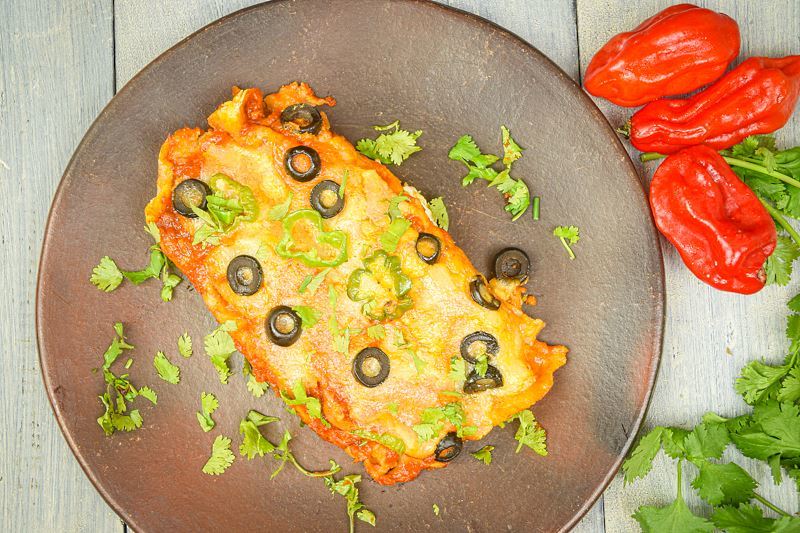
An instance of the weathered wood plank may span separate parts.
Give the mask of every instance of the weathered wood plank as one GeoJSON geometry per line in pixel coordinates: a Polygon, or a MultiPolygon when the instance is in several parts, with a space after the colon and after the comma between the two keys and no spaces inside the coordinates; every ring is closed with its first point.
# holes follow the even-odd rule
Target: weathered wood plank
{"type": "MultiPolygon", "coordinates": [[[[747,297],[724,294],[702,284],[686,270],[673,248],[663,241],[667,279],[667,313],[665,346],[656,388],[646,422],[648,428],[658,424],[693,425],[708,410],[731,415],[746,412],[746,406],[732,388],[734,380],[743,364],[755,358],[763,357],[777,362],[787,348],[784,336],[785,301],[799,289],[796,282],[785,288],[769,288],[754,296],[747,297]]],[[[727,13],[739,22],[742,35],[742,56],[763,55],[777,56],[800,52],[800,4],[791,0],[764,2],[733,2],[721,0],[695,3],[727,13]]],[[[620,0],[577,0],[577,10],[581,67],[582,72],[597,49],[614,34],[633,28],[642,20],[674,2],[662,0],[642,0],[635,2],[620,0]]],[[[663,505],[675,497],[675,471],[672,462],[660,457],[651,476],[632,487],[625,488],[619,475],[605,495],[606,526],[609,531],[636,531],[636,523],[629,517],[640,504],[663,505]]],[[[789,482],[776,488],[765,468],[754,469],[754,463],[742,458],[740,463],[754,473],[761,484],[760,492],[783,508],[797,510],[799,506],[796,492],[789,482]]],[[[800,115],[796,115],[778,137],[783,145],[800,145],[800,115]]],[[[622,124],[632,112],[604,101],[597,102],[613,125],[622,124]]],[[[684,494],[691,493],[690,503],[696,511],[707,511],[685,482],[684,494]]],[[[656,164],[651,163],[644,173],[648,181],[656,164]]]]}
{"type": "Polygon", "coordinates": [[[16,0],[0,2],[0,20],[4,21],[0,37],[0,112],[4,133],[0,137],[0,197],[6,198],[7,208],[0,210],[0,291],[4,301],[0,308],[0,338],[2,369],[0,373],[0,505],[0,531],[122,531],[122,524],[88,481],[60,433],[42,386],[34,332],[34,305],[37,265],[44,225],[52,196],[66,163],[89,125],[113,94],[112,12],[110,1],[65,0],[56,7],[48,1],[16,0]]]}

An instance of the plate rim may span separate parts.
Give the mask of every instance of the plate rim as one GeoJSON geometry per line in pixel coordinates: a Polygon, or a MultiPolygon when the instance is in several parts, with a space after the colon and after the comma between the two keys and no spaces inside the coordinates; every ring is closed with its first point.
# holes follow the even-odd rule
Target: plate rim
{"type": "MultiPolygon", "coordinates": [[[[71,434],[67,431],[63,415],[57,404],[50,376],[48,359],[43,340],[45,333],[42,297],[43,281],[42,268],[48,253],[48,241],[53,233],[53,215],[61,199],[66,179],[84,145],[95,135],[98,124],[113,111],[112,106],[121,94],[130,92],[153,66],[160,64],[169,55],[188,44],[197,36],[249,11],[267,8],[272,5],[297,3],[297,0],[268,0],[232,12],[211,22],[178,41],[146,64],[115,93],[92,122],[75,148],[54,191],[44,228],[38,263],[35,302],[35,328],[39,367],[47,397],[60,431],[87,478],[109,507],[134,531],[141,531],[135,520],[106,490],[89,467],[71,434]]],[[[648,208],[649,228],[656,246],[655,252],[658,262],[653,308],[655,316],[651,346],[650,370],[646,378],[646,393],[644,401],[637,411],[634,424],[618,456],[612,463],[611,467],[582,505],[574,512],[572,518],[561,527],[560,532],[567,532],[578,524],[604,493],[616,475],[638,434],[651,403],[656,380],[663,356],[666,315],[666,284],[663,252],[652,214],[648,208]]],[[[429,0],[390,0],[394,3],[412,4],[440,10],[452,16],[467,19],[472,24],[488,28],[506,35],[528,52],[538,56],[547,70],[553,75],[564,78],[572,91],[587,104],[587,110],[606,125],[605,134],[629,170],[629,178],[634,178],[647,203],[647,190],[628,153],[608,120],[596,104],[575,80],[543,52],[522,37],[492,21],[465,10],[429,0]]]]}

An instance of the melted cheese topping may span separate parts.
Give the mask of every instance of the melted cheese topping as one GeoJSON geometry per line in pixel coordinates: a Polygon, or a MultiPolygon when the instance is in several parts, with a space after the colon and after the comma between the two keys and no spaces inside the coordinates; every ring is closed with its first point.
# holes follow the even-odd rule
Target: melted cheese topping
{"type": "Polygon", "coordinates": [[[208,118],[210,130],[183,128],[168,137],[159,154],[157,195],[146,208],[146,220],[155,222],[161,232],[161,248],[194,285],[218,321],[234,320],[238,327],[231,334],[239,351],[245,355],[259,380],[269,382],[275,392],[288,391],[299,380],[309,395],[319,398],[327,425],[309,416],[304,407],[297,407],[298,415],[323,438],[339,446],[361,462],[376,481],[387,484],[414,479],[422,469],[444,467],[432,457],[439,439],[455,428],[447,421],[435,438],[422,442],[413,430],[425,409],[460,401],[466,416],[465,424],[478,429],[464,439],[478,440],[501,422],[540,399],[552,386],[554,371],[565,363],[567,350],[562,346],[549,346],[535,339],[545,323],[521,312],[523,289],[491,285],[503,303],[496,312],[480,306],[470,297],[469,282],[479,273],[446,232],[432,224],[420,194],[406,194],[410,200],[399,205],[404,218],[411,222],[395,253],[412,284],[413,307],[397,319],[384,322],[385,338],[377,341],[367,336],[367,328],[377,323],[362,314],[361,305],[348,299],[345,288],[349,274],[362,266],[362,259],[381,247],[378,240],[390,223],[387,211],[391,198],[404,193],[403,185],[386,167],[360,155],[346,139],[332,133],[325,113],[319,134],[300,134],[282,126],[279,117],[284,107],[301,102],[316,106],[336,104],[332,98],[318,98],[306,84],[294,83],[263,99],[259,89],[238,90],[208,118]],[[308,209],[311,189],[323,179],[340,182],[348,173],[343,211],[323,223],[325,231],[340,230],[348,234],[348,260],[330,271],[318,291],[297,292],[304,279],[321,271],[274,252],[283,234],[282,222],[269,220],[266,213],[292,195],[290,210],[308,209]],[[194,233],[203,222],[177,214],[170,200],[175,185],[188,178],[207,180],[219,172],[251,188],[261,212],[253,222],[240,222],[221,237],[219,246],[192,245],[194,233]],[[450,358],[459,354],[461,339],[476,331],[487,331],[499,339],[500,351],[490,362],[503,374],[504,386],[460,397],[445,393],[462,390],[463,382],[449,378],[450,358]],[[288,348],[275,345],[265,335],[265,321],[271,309],[279,305],[314,307],[321,319],[288,348]],[[245,253],[259,260],[264,272],[262,288],[252,296],[239,296],[230,289],[225,275],[230,260],[245,253]],[[352,361],[360,349],[375,345],[390,357],[389,378],[374,388],[363,387],[353,376],[352,361]],[[322,169],[314,180],[304,183],[293,180],[283,167],[284,153],[301,144],[318,151],[322,169]],[[430,266],[419,258],[414,247],[419,232],[431,233],[442,241],[438,262],[430,266]],[[402,455],[380,444],[352,435],[355,429],[394,435],[406,444],[402,455]],[[347,353],[336,352],[329,321],[334,315],[340,327],[354,330],[347,353]],[[338,293],[335,311],[330,307],[327,285],[338,293]],[[418,372],[412,351],[422,366],[418,372]]]}

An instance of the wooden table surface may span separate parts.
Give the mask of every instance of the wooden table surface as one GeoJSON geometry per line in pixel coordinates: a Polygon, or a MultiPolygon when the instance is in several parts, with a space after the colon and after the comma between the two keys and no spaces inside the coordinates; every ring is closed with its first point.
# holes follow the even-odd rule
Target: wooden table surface
{"type": "MultiPolygon", "coordinates": [[[[155,56],[200,27],[228,13],[257,2],[246,0],[59,0],[4,0],[0,5],[0,191],[5,206],[0,210],[0,288],[4,300],[0,308],[0,344],[3,362],[0,383],[0,531],[121,532],[126,528],[93,488],[69,450],[57,426],[42,385],[35,342],[34,307],[37,265],[47,212],[62,171],[87,128],[116,91],[155,56]]],[[[694,425],[706,410],[735,415],[747,409],[731,386],[741,366],[755,357],[778,361],[786,349],[783,332],[786,300],[798,291],[798,282],[784,288],[770,287],[752,298],[716,292],[691,276],[670,246],[664,246],[667,289],[667,311],[664,351],[657,383],[645,424],[694,425]]],[[[593,53],[613,34],[626,30],[674,1],[651,0],[453,0],[447,3],[495,21],[535,45],[578,81],[593,53]]],[[[800,54],[800,0],[717,0],[698,3],[731,14],[741,25],[743,56],[800,54]]],[[[640,504],[664,504],[675,495],[675,474],[671,463],[661,456],[650,478],[625,488],[619,475],[575,532],[636,531],[636,524],[629,516],[640,504]]],[[[755,473],[765,497],[787,509],[799,508],[797,494],[790,483],[775,487],[765,467],[742,459],[742,464],[755,473]]],[[[800,145],[800,112],[778,136],[783,145],[800,145]]],[[[629,111],[597,102],[614,126],[623,122],[629,111]]],[[[707,511],[693,495],[689,502],[697,512],[707,511]]],[[[653,170],[638,166],[646,181],[653,170]]]]}

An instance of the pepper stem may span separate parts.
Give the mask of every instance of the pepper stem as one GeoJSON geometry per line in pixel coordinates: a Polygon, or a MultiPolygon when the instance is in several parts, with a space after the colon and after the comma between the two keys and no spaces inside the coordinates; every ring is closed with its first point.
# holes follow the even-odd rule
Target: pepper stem
{"type": "Polygon", "coordinates": [[[773,218],[792,238],[796,244],[800,245],[800,234],[794,229],[780,212],[765,200],[761,198],[758,199],[773,218]]]}

